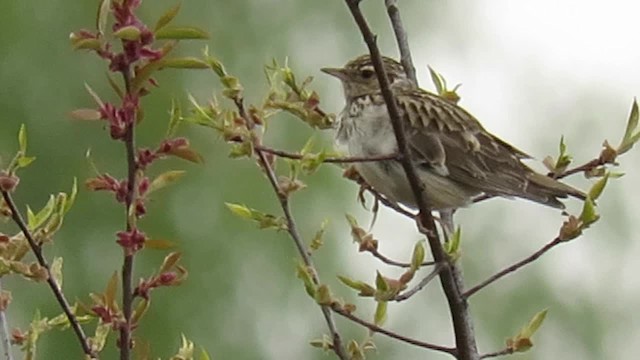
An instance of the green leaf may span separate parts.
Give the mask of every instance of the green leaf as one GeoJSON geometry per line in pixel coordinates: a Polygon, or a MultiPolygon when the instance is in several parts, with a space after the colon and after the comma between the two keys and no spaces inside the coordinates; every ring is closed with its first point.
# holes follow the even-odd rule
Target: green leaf
{"type": "Polygon", "coordinates": [[[135,325],[139,324],[142,318],[146,313],[150,305],[148,300],[143,298],[142,300],[138,302],[134,311],[132,315],[131,322],[135,325]]]}
{"type": "Polygon", "coordinates": [[[105,306],[110,307],[115,306],[117,302],[116,298],[118,285],[118,274],[114,271],[107,284],[104,294],[105,306]]]}
{"type": "Polygon", "coordinates": [[[303,263],[298,263],[296,271],[297,277],[302,280],[306,291],[309,296],[315,299],[315,296],[317,289],[309,269],[303,263]]]}
{"type": "Polygon", "coordinates": [[[524,352],[529,350],[533,345],[531,338],[537,331],[544,321],[547,313],[547,309],[544,310],[534,315],[527,325],[523,327],[517,335],[507,340],[507,348],[513,352],[524,352]]]}
{"type": "Polygon", "coordinates": [[[176,355],[175,355],[170,359],[173,360],[191,359],[193,358],[194,348],[194,343],[186,338],[184,334],[182,334],[181,337],[182,338],[181,345],[176,355]]]}
{"type": "Polygon", "coordinates": [[[186,172],[181,170],[174,170],[172,171],[168,171],[157,176],[151,183],[147,192],[147,195],[153,192],[163,188],[169,185],[174,183],[184,176],[186,172]]]}
{"type": "Polygon", "coordinates": [[[123,40],[127,40],[134,41],[139,39],[141,34],[139,28],[133,25],[128,25],[130,26],[125,26],[119,29],[113,33],[113,36],[119,39],[123,40]]]}
{"type": "Polygon", "coordinates": [[[387,316],[387,302],[385,301],[378,301],[377,304],[374,317],[374,324],[378,326],[379,326],[383,325],[386,320],[387,316]]]}
{"type": "Polygon", "coordinates": [[[71,192],[64,205],[63,209],[63,213],[66,214],[71,208],[75,202],[77,196],[78,188],[77,183],[77,179],[78,178],[74,177],[71,192]]]}
{"type": "Polygon", "coordinates": [[[30,230],[34,230],[43,224],[52,214],[55,207],[55,199],[54,195],[50,195],[49,199],[45,206],[36,214],[32,216],[29,215],[32,209],[28,209],[28,226],[30,230]]]}
{"type": "Polygon", "coordinates": [[[435,71],[434,69],[429,66],[428,68],[429,70],[432,81],[436,89],[437,95],[441,95],[445,92],[446,88],[446,83],[440,74],[435,71]]]}
{"type": "Polygon", "coordinates": [[[590,199],[596,200],[599,198],[603,191],[607,183],[610,176],[610,172],[608,172],[594,184],[589,191],[588,195],[590,199]]]}
{"type": "Polygon", "coordinates": [[[423,240],[419,241],[418,241],[414,247],[411,263],[411,268],[413,271],[417,271],[419,269],[425,258],[425,249],[423,245],[423,240]]]}
{"type": "Polygon", "coordinates": [[[333,301],[332,295],[327,285],[322,284],[317,287],[314,298],[316,302],[320,305],[325,306],[331,305],[333,301]]]}
{"type": "Polygon", "coordinates": [[[389,290],[390,288],[389,284],[379,271],[377,271],[376,274],[376,289],[381,292],[385,292],[389,290]]]}
{"type": "Polygon", "coordinates": [[[96,17],[96,28],[99,34],[105,34],[106,26],[111,6],[111,0],[101,0],[96,17]]]}
{"type": "Polygon", "coordinates": [[[225,202],[225,204],[230,211],[237,216],[241,217],[242,218],[251,219],[252,217],[252,211],[247,206],[238,204],[230,203],[225,202]]]}
{"type": "Polygon", "coordinates": [[[345,276],[337,275],[338,279],[345,285],[351,288],[359,291],[359,296],[365,296],[369,297],[375,295],[375,288],[366,283],[362,281],[354,280],[345,276]]]}
{"type": "Polygon", "coordinates": [[[207,351],[203,348],[200,349],[200,354],[198,358],[198,360],[211,360],[211,358],[207,351]]]}
{"type": "Polygon", "coordinates": [[[205,31],[196,27],[164,27],[155,32],[155,39],[172,39],[176,40],[191,39],[208,39],[209,37],[208,33],[205,31]]]}
{"type": "Polygon", "coordinates": [[[24,124],[21,124],[21,125],[18,136],[19,147],[19,151],[24,155],[26,154],[27,146],[27,135],[26,128],[24,124]]]}
{"type": "Polygon", "coordinates": [[[638,126],[639,120],[639,111],[637,101],[638,100],[634,99],[628,121],[627,126],[625,130],[624,139],[629,139],[638,126]]]}
{"type": "Polygon", "coordinates": [[[159,239],[147,239],[144,243],[144,247],[148,249],[163,250],[174,248],[176,245],[175,243],[169,240],[159,239]]]}
{"type": "Polygon", "coordinates": [[[86,38],[88,39],[72,40],[72,48],[75,50],[98,50],[102,48],[102,42],[100,39],[90,38],[86,38]]]}
{"type": "Polygon", "coordinates": [[[89,342],[91,346],[92,351],[97,354],[103,350],[112,327],[112,324],[99,322],[94,333],[89,342]]]}
{"type": "Polygon", "coordinates": [[[24,168],[31,164],[32,162],[36,160],[36,157],[20,156],[17,160],[17,168],[24,168]]]}
{"type": "Polygon", "coordinates": [[[208,69],[209,65],[205,62],[197,58],[193,57],[181,57],[183,58],[178,58],[162,59],[162,68],[190,69],[208,69]]]}
{"type": "Polygon", "coordinates": [[[63,262],[63,258],[59,257],[55,257],[52,263],[51,264],[50,270],[52,278],[54,279],[60,289],[63,285],[63,275],[62,270],[63,262]]]}
{"type": "Polygon", "coordinates": [[[529,323],[525,328],[525,331],[521,334],[527,337],[530,337],[535,334],[540,327],[544,321],[548,312],[548,309],[544,309],[533,316],[529,323]]]}
{"type": "Polygon", "coordinates": [[[102,115],[98,110],[89,108],[79,108],[81,109],[76,109],[70,112],[69,115],[73,120],[90,121],[96,121],[101,119],[102,115]]]}
{"type": "Polygon", "coordinates": [[[453,259],[457,259],[460,253],[459,254],[461,239],[461,229],[459,226],[445,243],[444,248],[445,252],[453,259]]]}
{"type": "Polygon", "coordinates": [[[325,232],[328,221],[326,218],[321,224],[320,228],[315,234],[310,243],[310,248],[313,250],[318,250],[323,244],[323,236],[325,232]]]}
{"type": "Polygon", "coordinates": [[[176,17],[179,12],[182,3],[178,3],[172,7],[165,12],[157,21],[154,27],[154,31],[156,32],[161,29],[165,27],[167,25],[176,17]]]}
{"type": "Polygon", "coordinates": [[[624,153],[630,150],[639,139],[640,141],[640,131],[634,134],[638,127],[639,119],[640,116],[637,101],[634,97],[634,99],[625,131],[622,141],[617,150],[617,153],[620,154],[624,153]]]}
{"type": "Polygon", "coordinates": [[[590,225],[597,221],[600,218],[595,209],[595,205],[593,201],[590,197],[588,197],[584,202],[583,208],[579,218],[582,223],[581,229],[586,229],[590,225]]]}

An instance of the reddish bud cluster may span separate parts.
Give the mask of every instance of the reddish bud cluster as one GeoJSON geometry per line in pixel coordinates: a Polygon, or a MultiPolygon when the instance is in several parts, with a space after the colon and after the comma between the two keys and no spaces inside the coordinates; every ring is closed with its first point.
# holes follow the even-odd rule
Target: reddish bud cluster
{"type": "Polygon", "coordinates": [[[128,255],[135,253],[143,247],[146,240],[146,235],[141,231],[137,229],[134,229],[130,231],[121,231],[116,234],[118,238],[117,243],[123,247],[128,255]]]}
{"type": "Polygon", "coordinates": [[[12,192],[19,183],[19,178],[13,175],[7,174],[6,172],[2,171],[0,173],[0,190],[4,192],[12,192]]]}
{"type": "Polygon", "coordinates": [[[105,103],[100,106],[99,110],[101,119],[107,120],[109,122],[110,134],[113,139],[118,140],[124,140],[128,126],[132,126],[135,120],[138,107],[139,107],[139,96],[128,94],[124,96],[121,107],[119,108],[110,103],[105,103]]]}
{"type": "MultiPolygon", "coordinates": [[[[128,198],[128,180],[117,180],[107,173],[94,178],[88,179],[85,184],[89,190],[98,191],[109,191],[114,193],[117,202],[126,204],[132,201],[128,198]]],[[[148,190],[150,183],[148,177],[143,177],[138,183],[138,196],[135,197],[135,214],[138,218],[143,216],[146,212],[144,201],[144,197],[148,190]]]]}
{"type": "Polygon", "coordinates": [[[103,323],[108,324],[114,324],[118,323],[119,314],[108,307],[103,305],[96,305],[91,308],[95,315],[100,318],[103,323]]]}
{"type": "Polygon", "coordinates": [[[134,292],[134,296],[138,296],[148,300],[150,295],[150,291],[155,288],[163,286],[172,286],[179,285],[184,279],[186,272],[181,266],[177,266],[177,271],[167,271],[162,273],[158,275],[153,276],[148,279],[141,279],[139,284],[136,288],[134,292]]]}
{"type": "Polygon", "coordinates": [[[158,159],[162,158],[168,155],[175,155],[176,151],[184,150],[189,148],[189,141],[185,138],[175,138],[173,139],[167,139],[163,140],[156,150],[152,150],[147,148],[143,148],[138,151],[137,160],[137,164],[138,168],[143,170],[150,164],[154,161],[158,159]]]}

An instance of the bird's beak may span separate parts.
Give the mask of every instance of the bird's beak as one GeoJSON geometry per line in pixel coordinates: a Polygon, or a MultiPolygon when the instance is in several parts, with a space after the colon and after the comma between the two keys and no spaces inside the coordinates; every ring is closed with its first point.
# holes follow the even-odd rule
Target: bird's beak
{"type": "Polygon", "coordinates": [[[345,80],[347,78],[347,74],[345,69],[341,68],[322,68],[321,71],[325,73],[335,77],[341,80],[345,80]]]}

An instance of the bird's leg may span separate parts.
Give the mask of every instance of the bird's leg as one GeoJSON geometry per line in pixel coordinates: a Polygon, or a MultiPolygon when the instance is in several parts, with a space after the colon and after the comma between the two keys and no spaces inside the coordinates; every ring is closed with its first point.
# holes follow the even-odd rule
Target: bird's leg
{"type": "Polygon", "coordinates": [[[443,231],[445,241],[449,241],[448,240],[455,230],[454,220],[453,219],[453,215],[455,210],[443,210],[439,212],[440,215],[439,222],[443,231]]]}

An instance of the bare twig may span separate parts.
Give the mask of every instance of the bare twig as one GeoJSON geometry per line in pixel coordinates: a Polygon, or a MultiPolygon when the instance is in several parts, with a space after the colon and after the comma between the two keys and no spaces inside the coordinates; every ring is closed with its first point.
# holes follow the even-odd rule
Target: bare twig
{"type": "MultiPolygon", "coordinates": [[[[13,360],[13,357],[11,349],[11,344],[9,332],[8,324],[6,316],[6,308],[0,308],[0,338],[3,348],[3,354],[5,360],[13,360]]],[[[1,284],[2,279],[0,277],[0,294],[2,291],[2,282],[1,284]]]]}
{"type": "MultiPolygon", "coordinates": [[[[400,262],[389,258],[382,254],[376,249],[368,249],[364,250],[370,253],[376,258],[380,260],[384,263],[389,265],[398,267],[403,268],[407,268],[411,267],[411,263],[400,262]]],[[[425,261],[419,266],[430,266],[435,264],[435,262],[433,261],[425,261]]]]}
{"type": "Polygon", "coordinates": [[[581,165],[564,171],[559,174],[549,173],[548,176],[557,179],[561,179],[577,173],[586,172],[590,171],[598,167],[598,166],[602,166],[611,163],[607,161],[601,157],[591,160],[581,165]]]}
{"type": "Polygon", "coordinates": [[[13,220],[20,229],[27,240],[31,249],[34,254],[39,265],[46,270],[47,276],[46,281],[53,293],[56,299],[66,316],[82,348],[84,354],[92,358],[96,358],[92,351],[85,334],[70,306],[63,292],[52,275],[49,265],[42,252],[40,245],[38,244],[29,230],[10,193],[2,190],[2,195],[7,205],[11,211],[11,216],[13,220]]]}
{"type": "MultiPolygon", "coordinates": [[[[385,72],[379,50],[376,44],[376,37],[371,31],[359,7],[360,0],[345,0],[358,26],[369,49],[371,57],[380,85],[381,90],[393,127],[400,154],[402,155],[401,163],[413,192],[417,204],[420,211],[419,215],[418,228],[423,229],[428,241],[434,260],[439,263],[449,261],[440,242],[434,220],[425,198],[422,196],[423,188],[411,160],[406,138],[396,102],[390,89],[389,81],[385,72]]],[[[468,306],[465,298],[461,296],[460,290],[463,286],[461,272],[458,267],[453,264],[443,268],[440,274],[440,280],[450,308],[456,341],[457,354],[458,360],[475,360],[479,359],[471,317],[468,312],[468,306]]]]}
{"type": "MultiPolygon", "coordinates": [[[[288,196],[281,189],[274,170],[270,163],[265,156],[264,150],[257,141],[252,145],[257,156],[258,162],[266,174],[269,181],[276,195],[284,214],[287,224],[287,229],[305,266],[309,270],[313,282],[316,286],[320,285],[319,277],[310,255],[297,229],[296,223],[291,212],[288,196]]],[[[332,337],[332,349],[340,360],[347,360],[349,357],[346,352],[329,306],[325,305],[321,305],[322,312],[332,337]]],[[[251,130],[254,125],[252,120],[246,113],[242,98],[236,97],[234,101],[240,116],[247,122],[247,127],[251,130]]]]}
{"type": "Polygon", "coordinates": [[[391,331],[387,330],[360,318],[347,311],[337,304],[330,308],[336,313],[350,320],[367,328],[371,331],[377,333],[382,334],[397,340],[423,348],[429,349],[446,353],[455,356],[457,352],[455,348],[446,347],[409,338],[391,331]]]}
{"type": "Polygon", "coordinates": [[[566,241],[564,241],[557,237],[556,238],[531,255],[524,259],[504,269],[490,277],[488,279],[466,291],[463,295],[466,298],[468,298],[480,290],[501,278],[509,274],[534,261],[547,252],[556,246],[566,241]]]}
{"type": "Polygon", "coordinates": [[[403,24],[397,4],[397,0],[385,0],[385,4],[397,42],[400,53],[401,64],[402,64],[408,78],[412,80],[416,85],[418,84],[415,67],[414,67],[408,42],[406,30],[403,24]]]}
{"type": "Polygon", "coordinates": [[[396,296],[394,300],[400,302],[408,299],[417,293],[421,290],[431,281],[437,276],[439,275],[443,268],[449,264],[437,263],[432,271],[415,286],[415,287],[396,296]]]}
{"type": "Polygon", "coordinates": [[[416,219],[417,215],[403,208],[396,203],[388,200],[378,192],[371,188],[365,189],[370,192],[376,199],[386,206],[401,214],[414,220],[416,219]]]}
{"type": "MultiPolygon", "coordinates": [[[[399,154],[389,154],[387,155],[372,156],[360,157],[328,157],[323,160],[324,163],[350,163],[373,162],[377,162],[387,160],[399,160],[399,154]]],[[[282,150],[272,148],[262,145],[256,145],[256,149],[258,149],[263,152],[275,155],[283,158],[287,158],[296,160],[300,160],[304,158],[304,155],[297,153],[289,152],[282,150]]]]}
{"type": "Polygon", "coordinates": [[[498,351],[481,355],[480,359],[483,359],[496,357],[513,354],[514,352],[514,350],[509,348],[505,348],[505,349],[498,351]]]}

